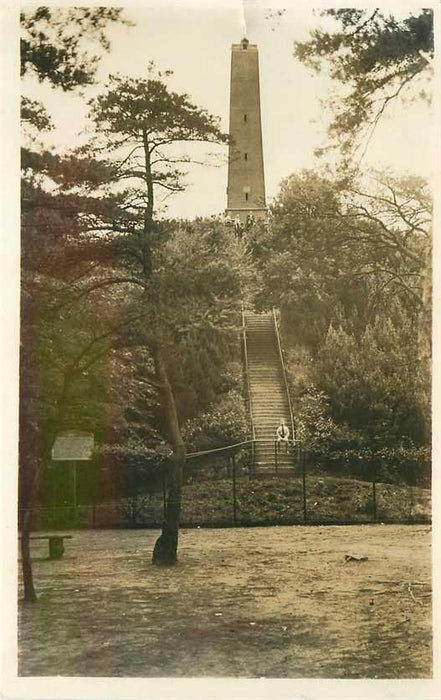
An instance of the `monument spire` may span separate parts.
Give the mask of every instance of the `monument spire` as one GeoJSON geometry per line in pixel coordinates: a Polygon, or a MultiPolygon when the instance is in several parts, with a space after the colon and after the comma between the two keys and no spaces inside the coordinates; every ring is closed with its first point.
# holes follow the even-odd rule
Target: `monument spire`
{"type": "Polygon", "coordinates": [[[252,214],[256,218],[265,218],[266,214],[263,153],[260,102],[258,46],[251,43],[244,37],[240,44],[233,44],[231,56],[230,113],[229,133],[232,140],[229,149],[227,200],[227,215],[244,223],[248,215],[252,214]]]}

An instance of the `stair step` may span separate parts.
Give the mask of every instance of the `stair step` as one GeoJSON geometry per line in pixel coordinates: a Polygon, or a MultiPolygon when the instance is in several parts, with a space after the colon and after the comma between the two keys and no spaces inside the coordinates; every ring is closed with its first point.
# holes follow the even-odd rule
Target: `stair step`
{"type": "MultiPolygon", "coordinates": [[[[258,418],[260,422],[264,422],[266,424],[273,422],[278,424],[283,417],[286,422],[289,422],[289,410],[287,404],[283,403],[275,404],[270,404],[267,406],[258,406],[252,400],[251,405],[253,417],[258,418]]],[[[276,424],[275,429],[278,428],[276,424]]]]}
{"type": "Polygon", "coordinates": [[[274,432],[276,432],[276,429],[282,417],[280,414],[286,413],[281,406],[279,412],[275,415],[274,415],[276,408],[274,411],[263,413],[253,409],[253,414],[254,422],[256,422],[256,418],[259,421],[260,425],[264,425],[266,428],[270,425],[275,425],[274,432]]]}
{"type": "Polygon", "coordinates": [[[249,363],[256,363],[260,361],[270,361],[279,363],[279,354],[275,352],[268,350],[268,352],[263,353],[259,352],[259,354],[255,354],[251,351],[248,352],[248,357],[249,363]]]}
{"type": "Polygon", "coordinates": [[[248,367],[249,371],[257,374],[260,373],[265,373],[270,374],[274,376],[282,376],[281,368],[279,366],[275,366],[275,363],[272,359],[271,362],[273,365],[272,367],[268,365],[269,360],[264,362],[252,362],[248,363],[248,367]]]}
{"type": "Polygon", "coordinates": [[[263,361],[249,362],[248,364],[248,368],[250,372],[264,372],[271,373],[274,375],[282,376],[281,366],[280,368],[278,361],[272,360],[267,360],[263,361]]]}
{"type": "Polygon", "coordinates": [[[257,389],[260,385],[269,384],[276,384],[280,387],[281,391],[283,386],[282,381],[282,376],[281,372],[272,371],[261,369],[253,369],[249,371],[249,376],[253,378],[257,389]]]}
{"type": "Polygon", "coordinates": [[[272,387],[267,387],[264,391],[260,392],[252,391],[251,395],[252,399],[256,401],[259,405],[263,406],[276,404],[281,405],[288,405],[286,398],[277,391],[277,395],[272,391],[272,387]]]}
{"type": "Polygon", "coordinates": [[[271,381],[259,382],[254,377],[254,389],[251,381],[251,390],[253,395],[257,397],[261,397],[262,399],[269,398],[273,396],[277,399],[284,397],[287,403],[285,392],[283,390],[280,382],[271,381]]]}
{"type": "MultiPolygon", "coordinates": [[[[259,412],[270,415],[273,411],[279,408],[282,410],[288,410],[288,404],[286,400],[282,397],[269,399],[265,397],[261,399],[256,398],[256,396],[252,394],[251,401],[252,406],[257,408],[259,412]]],[[[277,420],[282,416],[277,416],[276,419],[277,420]]]]}
{"type": "Polygon", "coordinates": [[[256,358],[256,359],[251,358],[248,363],[248,368],[264,369],[275,372],[281,372],[281,369],[278,358],[270,358],[260,359],[256,358]]]}
{"type": "Polygon", "coordinates": [[[277,391],[278,395],[273,395],[276,393],[271,391],[271,387],[267,387],[264,391],[259,392],[255,391],[252,391],[251,396],[262,406],[274,404],[279,404],[288,405],[286,398],[277,391]]]}
{"type": "Polygon", "coordinates": [[[265,360],[258,360],[254,361],[254,360],[249,361],[248,366],[249,369],[254,370],[271,372],[275,374],[281,374],[281,368],[277,358],[277,362],[275,359],[267,359],[265,360]]]}
{"type": "Polygon", "coordinates": [[[273,422],[278,423],[283,416],[286,421],[287,417],[282,415],[288,410],[287,405],[282,403],[278,404],[273,404],[267,407],[256,406],[252,401],[253,415],[266,422],[273,420],[273,422]],[[277,415],[273,415],[277,411],[277,415]]]}
{"type": "MultiPolygon", "coordinates": [[[[279,382],[266,382],[264,383],[259,383],[259,385],[251,389],[252,395],[261,400],[269,399],[273,397],[277,400],[284,399],[287,404],[286,396],[279,382]]],[[[255,385],[258,382],[254,381],[255,385]]]]}
{"type": "Polygon", "coordinates": [[[260,387],[260,384],[271,383],[277,383],[281,390],[284,385],[283,381],[282,372],[273,369],[269,369],[263,366],[259,367],[255,366],[250,368],[249,369],[248,375],[254,379],[256,387],[260,387]]]}
{"type": "Polygon", "coordinates": [[[279,394],[280,395],[273,396],[271,390],[271,386],[265,391],[260,393],[254,392],[251,393],[252,400],[253,400],[262,407],[276,405],[289,405],[285,397],[279,394]]]}
{"type": "Polygon", "coordinates": [[[271,387],[267,387],[263,392],[252,391],[251,396],[257,403],[263,407],[267,405],[269,406],[274,404],[281,405],[288,405],[286,398],[278,392],[276,396],[271,387]]]}
{"type": "Polygon", "coordinates": [[[257,405],[261,408],[268,408],[268,410],[274,406],[288,406],[288,402],[285,397],[280,395],[276,396],[271,396],[270,389],[265,392],[258,394],[253,392],[251,395],[251,403],[257,405]]]}
{"type": "MultiPolygon", "coordinates": [[[[259,469],[265,469],[271,472],[275,472],[275,446],[276,430],[282,416],[289,423],[289,403],[287,397],[274,322],[273,314],[259,314],[245,313],[244,318],[248,357],[248,378],[250,390],[250,402],[256,439],[264,441],[255,445],[255,460],[259,469]]],[[[285,469],[291,472],[297,462],[297,456],[293,454],[285,454],[281,452],[277,457],[278,468],[285,469]]]]}
{"type": "MultiPolygon", "coordinates": [[[[267,412],[268,414],[272,411],[280,407],[281,409],[288,408],[288,404],[286,400],[282,397],[278,398],[277,397],[270,399],[266,397],[259,398],[252,394],[251,398],[251,402],[252,406],[258,408],[262,412],[267,412]]],[[[278,415],[277,419],[281,417],[278,415]]]]}
{"type": "Polygon", "coordinates": [[[282,379],[281,374],[272,374],[268,373],[264,374],[256,372],[250,371],[249,376],[253,378],[256,388],[260,388],[261,385],[270,384],[277,384],[282,391],[282,379]]]}
{"type": "Polygon", "coordinates": [[[252,399],[262,407],[276,405],[288,405],[286,398],[278,392],[278,396],[273,394],[276,393],[271,391],[271,387],[268,387],[265,391],[258,393],[253,391],[251,394],[252,399]]]}

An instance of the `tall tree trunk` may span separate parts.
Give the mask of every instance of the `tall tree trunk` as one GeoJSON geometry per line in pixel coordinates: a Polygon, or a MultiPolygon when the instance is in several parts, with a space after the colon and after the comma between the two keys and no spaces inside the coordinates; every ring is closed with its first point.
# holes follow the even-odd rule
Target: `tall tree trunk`
{"type": "MultiPolygon", "coordinates": [[[[19,450],[20,454],[19,491],[19,527],[21,550],[23,586],[24,590],[24,600],[28,602],[37,602],[37,597],[33,580],[32,563],[30,553],[30,538],[34,505],[36,504],[40,487],[40,481],[44,472],[44,468],[50,460],[50,450],[61,425],[63,424],[67,397],[69,386],[73,377],[66,374],[64,378],[62,390],[58,400],[59,410],[58,416],[51,429],[42,428],[43,433],[46,429],[47,439],[43,446],[37,441],[38,448],[41,452],[39,458],[35,456],[35,445],[31,446],[27,440],[29,436],[29,428],[26,424],[23,415],[20,416],[20,441],[19,450]]],[[[20,401],[23,407],[26,396],[21,396],[20,401]]]]}
{"type": "Polygon", "coordinates": [[[168,376],[161,349],[157,346],[153,351],[156,373],[160,387],[161,405],[163,409],[167,432],[173,451],[169,464],[166,483],[167,489],[165,515],[161,534],[155,544],[152,560],[153,564],[162,565],[174,565],[177,561],[177,555],[182,493],[183,471],[185,460],[185,447],[180,430],[174,397],[168,376]]]}
{"type": "Polygon", "coordinates": [[[151,158],[150,147],[146,130],[142,131],[144,154],[145,180],[147,195],[147,205],[144,211],[143,236],[143,242],[141,247],[144,278],[148,284],[152,272],[152,243],[151,238],[153,226],[154,196],[153,181],[151,167],[151,158]]]}
{"type": "Polygon", "coordinates": [[[28,488],[22,483],[22,492],[20,500],[20,507],[19,526],[21,551],[22,565],[22,573],[24,593],[24,600],[27,602],[37,602],[37,597],[34,586],[33,577],[32,565],[30,553],[30,536],[33,505],[35,501],[39,478],[39,466],[35,464],[28,488]]]}
{"type": "Polygon", "coordinates": [[[37,598],[33,581],[33,574],[30,553],[30,530],[29,525],[30,519],[26,517],[27,513],[26,512],[21,529],[21,541],[22,572],[24,592],[24,600],[27,602],[36,602],[37,598]]]}

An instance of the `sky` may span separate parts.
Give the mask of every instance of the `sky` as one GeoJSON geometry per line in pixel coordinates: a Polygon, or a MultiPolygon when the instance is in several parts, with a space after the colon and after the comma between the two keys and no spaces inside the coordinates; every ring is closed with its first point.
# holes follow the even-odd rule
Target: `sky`
{"type": "MultiPolygon", "coordinates": [[[[24,80],[23,92],[32,98],[42,100],[52,116],[57,128],[50,138],[52,144],[62,149],[80,142],[86,137],[77,135],[86,126],[87,100],[102,91],[108,74],[114,73],[145,78],[149,61],[154,61],[158,69],[174,71],[168,83],[173,90],[188,93],[195,103],[220,117],[223,130],[228,131],[230,62],[231,44],[239,42],[246,26],[247,38],[259,47],[262,124],[266,187],[268,202],[276,196],[281,182],[287,176],[304,168],[319,168],[324,164],[313,155],[315,149],[326,144],[326,128],[330,115],[325,104],[336,87],[327,77],[314,75],[293,56],[294,41],[307,39],[311,30],[330,21],[320,17],[309,3],[272,0],[179,0],[151,0],[141,5],[124,3],[124,16],[134,23],[134,27],[114,26],[107,31],[112,45],[110,53],[103,55],[98,74],[98,85],[84,91],[84,96],[63,93],[30,80],[24,80]]],[[[364,161],[367,167],[390,168],[399,173],[413,173],[429,177],[433,168],[432,145],[433,118],[426,103],[395,104],[385,116],[372,141],[364,161]]],[[[190,168],[185,191],[167,199],[164,215],[188,218],[221,213],[226,207],[227,147],[192,146],[189,152],[198,158],[215,153],[214,166],[195,165],[190,168]]]]}

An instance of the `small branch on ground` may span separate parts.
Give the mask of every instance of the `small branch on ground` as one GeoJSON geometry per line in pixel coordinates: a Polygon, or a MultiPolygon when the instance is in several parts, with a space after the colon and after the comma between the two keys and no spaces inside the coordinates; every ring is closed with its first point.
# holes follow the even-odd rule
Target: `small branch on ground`
{"type": "Polygon", "coordinates": [[[423,602],[419,600],[416,599],[414,595],[410,584],[408,583],[406,587],[407,587],[407,591],[408,591],[413,601],[418,604],[422,606],[423,604],[423,602]]]}

